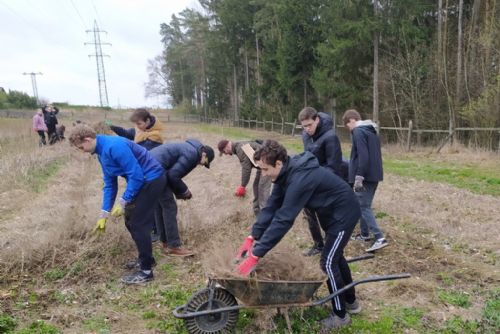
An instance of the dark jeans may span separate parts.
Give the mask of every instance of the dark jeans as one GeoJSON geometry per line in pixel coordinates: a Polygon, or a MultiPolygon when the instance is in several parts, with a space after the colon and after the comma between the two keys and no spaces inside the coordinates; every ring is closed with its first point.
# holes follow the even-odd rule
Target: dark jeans
{"type": "Polygon", "coordinates": [[[159,235],[161,242],[166,243],[169,247],[176,248],[182,246],[178,229],[177,216],[177,204],[173,193],[167,181],[165,188],[160,196],[159,201],[155,209],[155,220],[157,232],[159,235]]]}
{"type": "Polygon", "coordinates": [[[37,132],[40,138],[39,141],[39,146],[46,145],[45,132],[42,130],[38,130],[37,132]]]}
{"type": "MultiPolygon", "coordinates": [[[[344,255],[344,249],[348,242],[352,233],[353,227],[348,229],[332,233],[327,232],[325,238],[325,245],[321,255],[320,261],[321,269],[328,274],[328,278],[327,283],[330,294],[342,288],[346,285],[352,283],[352,278],[350,269],[344,255]]],[[[340,317],[344,318],[346,313],[345,306],[345,302],[352,303],[355,301],[355,289],[352,288],[332,299],[332,306],[333,312],[340,317]]]]}
{"type": "Polygon", "coordinates": [[[318,218],[315,211],[308,209],[304,208],[304,216],[308,223],[310,233],[314,243],[314,247],[320,249],[324,248],[324,243],[322,234],[318,218]]]}
{"type": "Polygon", "coordinates": [[[373,199],[379,182],[363,182],[363,185],[366,191],[355,192],[359,202],[361,210],[360,228],[362,236],[369,236],[371,231],[373,234],[375,239],[379,239],[384,237],[384,234],[378,226],[374,215],[372,209],[372,205],[373,199]]]}
{"type": "Polygon", "coordinates": [[[151,182],[146,182],[141,189],[136,197],[132,202],[128,203],[125,209],[125,224],[131,235],[136,245],[139,254],[138,258],[141,265],[141,270],[150,270],[154,261],[152,251],[151,230],[154,223],[154,211],[158,200],[165,186],[166,178],[164,174],[151,182]]]}

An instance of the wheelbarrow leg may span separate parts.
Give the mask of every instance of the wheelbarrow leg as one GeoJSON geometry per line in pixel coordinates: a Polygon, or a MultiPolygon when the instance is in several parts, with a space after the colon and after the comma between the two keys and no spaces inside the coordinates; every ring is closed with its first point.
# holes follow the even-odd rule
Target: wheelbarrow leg
{"type": "Polygon", "coordinates": [[[292,331],[291,322],[289,316],[288,308],[278,308],[278,313],[283,314],[284,317],[286,322],[289,334],[293,334],[292,331]]]}

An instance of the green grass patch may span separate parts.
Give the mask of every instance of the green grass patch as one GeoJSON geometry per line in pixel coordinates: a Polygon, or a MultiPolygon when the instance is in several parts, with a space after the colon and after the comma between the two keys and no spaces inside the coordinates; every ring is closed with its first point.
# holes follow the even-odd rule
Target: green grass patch
{"type": "Polygon", "coordinates": [[[445,291],[443,290],[438,292],[438,298],[443,302],[447,304],[456,306],[464,308],[468,308],[471,306],[470,297],[466,293],[459,291],[445,291]]]}
{"type": "Polygon", "coordinates": [[[17,325],[17,320],[9,315],[1,313],[0,314],[0,333],[9,333],[14,330],[17,325]]]}
{"type": "Polygon", "coordinates": [[[27,177],[25,179],[26,184],[35,192],[38,193],[42,192],[49,184],[50,179],[58,172],[65,163],[62,159],[56,159],[46,164],[41,166],[36,166],[29,169],[27,177]]]}
{"type": "Polygon", "coordinates": [[[146,320],[152,319],[156,318],[156,312],[151,310],[144,312],[142,316],[143,319],[146,320]]]}
{"type": "Polygon", "coordinates": [[[445,327],[435,332],[435,333],[450,334],[473,334],[478,333],[478,329],[479,327],[477,321],[471,321],[465,320],[458,316],[454,316],[454,317],[450,319],[446,322],[445,327]]]}
{"type": "Polygon", "coordinates": [[[437,277],[443,284],[447,286],[451,286],[454,282],[455,281],[453,277],[447,272],[439,272],[438,274],[437,272],[437,277]]]}
{"type": "Polygon", "coordinates": [[[54,268],[44,273],[44,278],[49,281],[56,281],[66,276],[67,272],[65,269],[61,268],[54,268]]]}
{"type": "Polygon", "coordinates": [[[30,326],[18,331],[14,332],[16,334],[57,334],[62,333],[62,331],[56,327],[52,325],[48,324],[41,320],[40,320],[33,322],[30,326]]]}
{"type": "Polygon", "coordinates": [[[83,324],[84,329],[88,332],[100,334],[106,334],[111,333],[109,325],[109,319],[103,316],[96,316],[89,319],[84,320],[83,324]]]}
{"type": "Polygon", "coordinates": [[[478,166],[470,166],[439,162],[432,161],[428,159],[413,160],[410,158],[403,160],[384,157],[384,167],[385,171],[402,176],[411,177],[420,180],[435,182],[447,183],[462,189],[466,189],[479,194],[486,194],[496,196],[500,196],[500,170],[478,166]]]}
{"type": "Polygon", "coordinates": [[[486,301],[483,310],[483,321],[485,329],[491,329],[493,334],[493,329],[500,330],[500,288],[496,288],[493,292],[490,293],[490,297],[486,301]]]}
{"type": "Polygon", "coordinates": [[[166,263],[168,264],[163,264],[159,266],[159,270],[166,274],[168,278],[175,278],[179,275],[178,274],[173,265],[166,263]]]}

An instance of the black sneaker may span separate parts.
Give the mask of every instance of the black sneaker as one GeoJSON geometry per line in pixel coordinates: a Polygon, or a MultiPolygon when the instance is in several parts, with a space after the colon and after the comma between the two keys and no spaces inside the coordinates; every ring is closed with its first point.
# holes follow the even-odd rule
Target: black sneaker
{"type": "Polygon", "coordinates": [[[365,236],[361,234],[357,234],[353,236],[352,235],[351,240],[358,241],[365,241],[363,242],[371,241],[372,239],[371,235],[365,236]]]}
{"type": "Polygon", "coordinates": [[[388,246],[388,243],[385,238],[379,238],[374,242],[370,248],[366,249],[366,252],[372,252],[382,248],[388,246]]]}
{"type": "Polygon", "coordinates": [[[152,271],[151,270],[149,274],[141,270],[139,270],[130,275],[126,275],[121,278],[121,282],[127,284],[140,284],[148,282],[153,280],[154,276],[152,271]]]}
{"type": "Polygon", "coordinates": [[[323,248],[321,247],[313,246],[313,247],[303,253],[303,255],[308,257],[313,256],[319,254],[323,251],[323,248]]]}
{"type": "MultiPolygon", "coordinates": [[[[124,265],[125,269],[131,270],[135,269],[138,270],[142,269],[140,267],[140,262],[138,258],[135,259],[126,261],[124,265]]],[[[156,265],[156,261],[154,260],[153,259],[152,267],[155,267],[156,265]]]]}
{"type": "Polygon", "coordinates": [[[345,305],[346,311],[351,314],[358,314],[360,313],[362,309],[357,300],[356,300],[352,303],[350,303],[346,302],[345,305]]]}

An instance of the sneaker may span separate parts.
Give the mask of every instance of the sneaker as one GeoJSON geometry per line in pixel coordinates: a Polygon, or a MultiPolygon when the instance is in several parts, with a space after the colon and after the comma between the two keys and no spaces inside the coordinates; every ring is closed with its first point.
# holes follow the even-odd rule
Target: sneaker
{"type": "MultiPolygon", "coordinates": [[[[138,258],[131,260],[127,260],[129,261],[125,262],[124,267],[129,270],[133,270],[134,269],[139,270],[140,268],[140,262],[138,258]]],[[[156,265],[156,261],[154,260],[152,264],[152,267],[155,267],[156,265]]]]}
{"type": "Polygon", "coordinates": [[[321,327],[321,333],[330,333],[332,329],[337,329],[348,325],[351,324],[351,320],[349,314],[348,316],[347,312],[344,318],[340,318],[340,317],[334,314],[330,314],[330,316],[329,317],[324,319],[320,321],[321,327]]]}
{"type": "Polygon", "coordinates": [[[319,254],[323,251],[323,248],[317,247],[318,246],[313,246],[313,247],[307,250],[303,253],[303,255],[308,257],[313,256],[319,254]]]}
{"type": "Polygon", "coordinates": [[[345,305],[346,311],[351,314],[358,314],[360,313],[362,309],[357,300],[356,300],[352,303],[347,303],[346,301],[345,305]]]}
{"type": "Polygon", "coordinates": [[[388,243],[385,238],[379,238],[374,242],[370,248],[366,249],[366,252],[372,252],[385,247],[388,246],[388,243]]]}
{"type": "Polygon", "coordinates": [[[371,241],[372,239],[371,235],[365,236],[359,233],[351,237],[351,240],[358,241],[366,241],[364,242],[371,241]]]}
{"type": "Polygon", "coordinates": [[[121,282],[127,284],[140,284],[148,282],[153,280],[154,278],[153,272],[147,273],[141,270],[139,270],[130,275],[123,276],[121,279],[121,282]]]}
{"type": "Polygon", "coordinates": [[[165,255],[177,257],[184,257],[193,256],[194,254],[195,253],[191,251],[182,247],[164,247],[163,250],[163,252],[165,255]]]}

